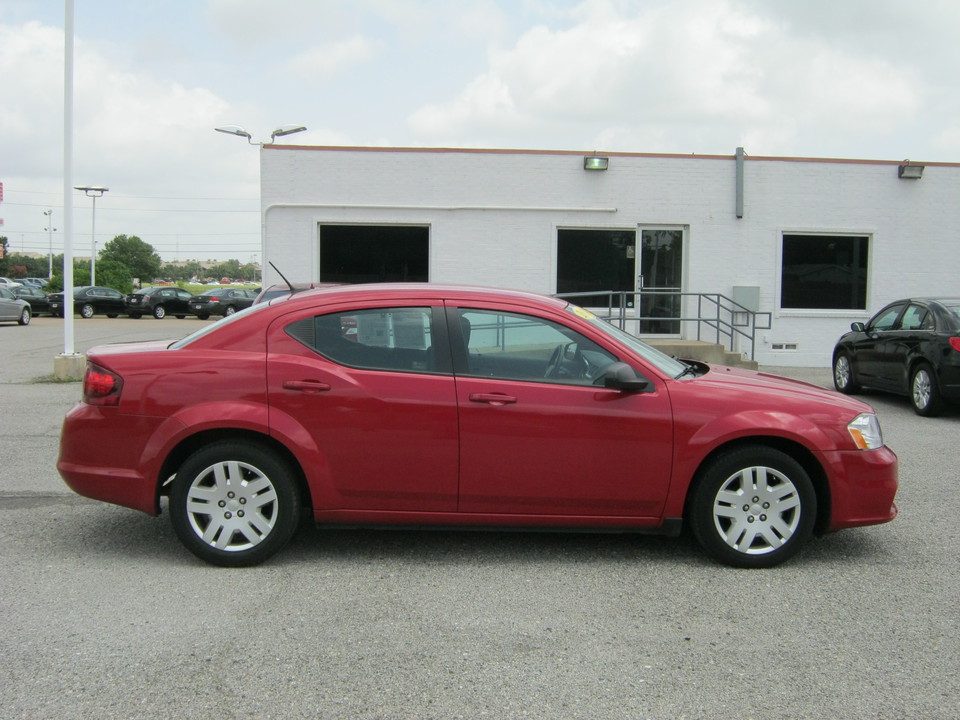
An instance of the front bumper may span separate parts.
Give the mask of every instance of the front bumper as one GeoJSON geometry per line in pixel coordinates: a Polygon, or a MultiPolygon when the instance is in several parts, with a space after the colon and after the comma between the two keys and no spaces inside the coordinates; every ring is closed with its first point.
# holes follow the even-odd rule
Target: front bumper
{"type": "Polygon", "coordinates": [[[885,523],[894,519],[898,511],[895,501],[898,484],[898,458],[890,448],[885,446],[875,450],[857,451],[838,451],[826,454],[826,466],[830,480],[831,502],[831,515],[827,529],[831,531],[847,528],[885,523]]]}

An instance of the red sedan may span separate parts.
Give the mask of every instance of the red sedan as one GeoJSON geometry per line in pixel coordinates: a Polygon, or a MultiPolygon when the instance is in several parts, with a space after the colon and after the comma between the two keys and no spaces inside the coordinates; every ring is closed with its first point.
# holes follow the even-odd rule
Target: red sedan
{"type": "Polygon", "coordinates": [[[885,444],[871,406],[828,390],[756,372],[673,359],[566,301],[522,292],[418,284],[346,286],[307,291],[257,306],[173,343],[116,344],[90,350],[81,403],[66,415],[57,469],[76,493],[157,515],[166,495],[173,526],[184,545],[203,560],[226,566],[255,565],[276,553],[292,536],[305,507],[320,525],[478,527],[678,533],[687,524],[705,550],[725,564],[769,568],[791,557],[814,533],[885,522],[896,516],[897,457],[885,444]]]}

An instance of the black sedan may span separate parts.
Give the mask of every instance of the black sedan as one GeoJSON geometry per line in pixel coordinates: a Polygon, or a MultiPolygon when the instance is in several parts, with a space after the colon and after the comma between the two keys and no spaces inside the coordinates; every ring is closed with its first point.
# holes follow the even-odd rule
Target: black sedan
{"type": "MultiPolygon", "coordinates": [[[[74,312],[80,314],[82,318],[90,318],[97,314],[104,314],[110,318],[115,318],[126,311],[125,298],[124,294],[112,288],[100,286],[80,286],[74,288],[74,312]]],[[[64,292],[49,294],[51,311],[54,315],[64,317],[64,292]]]]}
{"type": "Polygon", "coordinates": [[[215,288],[191,297],[189,303],[190,311],[201,319],[206,319],[213,315],[229,316],[240,310],[250,307],[255,302],[259,289],[229,288],[215,288]]]}
{"type": "Polygon", "coordinates": [[[10,289],[15,296],[27,302],[30,306],[32,316],[38,316],[42,313],[46,313],[53,314],[50,306],[50,302],[47,295],[40,287],[24,284],[23,286],[10,289]]]}
{"type": "Polygon", "coordinates": [[[866,325],[858,321],[851,325],[851,330],[839,339],[833,352],[833,376],[836,389],[851,395],[864,387],[909,396],[917,415],[935,416],[943,410],[945,401],[960,401],[960,298],[917,298],[899,300],[888,305],[874,315],[866,325]]]}
{"type": "Polygon", "coordinates": [[[163,286],[157,286],[139,290],[126,296],[126,311],[131,318],[139,318],[146,314],[151,314],[158,319],[162,319],[169,314],[181,319],[185,318],[190,312],[190,305],[191,293],[179,287],[163,286]]]}

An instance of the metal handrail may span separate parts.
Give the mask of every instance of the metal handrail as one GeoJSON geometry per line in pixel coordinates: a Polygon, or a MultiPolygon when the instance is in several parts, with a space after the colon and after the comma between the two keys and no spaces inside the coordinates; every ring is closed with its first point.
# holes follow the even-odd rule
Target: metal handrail
{"type": "MultiPolygon", "coordinates": [[[[696,340],[704,340],[704,333],[713,335],[715,343],[723,345],[733,352],[746,352],[738,348],[742,345],[749,346],[749,359],[754,361],[757,330],[771,329],[772,313],[753,311],[721,293],[698,293],[667,290],[646,290],[642,291],[598,291],[556,294],[558,298],[569,299],[606,297],[607,314],[598,316],[628,332],[628,324],[636,323],[640,331],[644,323],[677,323],[679,336],[687,337],[683,330],[691,324],[696,324],[696,340]],[[663,316],[640,315],[627,312],[630,308],[639,306],[640,299],[654,296],[676,297],[680,307],[692,307],[692,301],[683,302],[683,298],[696,298],[696,314],[692,316],[677,315],[663,316]]],[[[599,308],[603,305],[590,301],[590,308],[599,308]]],[[[631,334],[653,334],[639,332],[631,334]]]]}

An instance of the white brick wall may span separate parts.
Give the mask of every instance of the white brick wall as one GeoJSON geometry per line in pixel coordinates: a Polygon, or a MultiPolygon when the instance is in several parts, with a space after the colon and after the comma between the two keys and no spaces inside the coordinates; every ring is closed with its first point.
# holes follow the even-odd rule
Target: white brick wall
{"type": "Polygon", "coordinates": [[[833,343],[853,320],[861,320],[890,300],[913,295],[960,295],[956,280],[960,266],[960,164],[928,165],[921,180],[899,180],[896,162],[824,161],[746,158],[744,218],[735,218],[736,168],[734,157],[611,155],[607,172],[584,172],[582,153],[504,152],[267,147],[260,152],[266,283],[279,281],[265,261],[273,261],[292,282],[319,279],[317,228],[320,223],[416,224],[430,226],[430,281],[504,286],[549,293],[556,291],[556,232],[558,227],[635,229],[639,223],[687,226],[684,290],[731,295],[734,286],[759,286],[761,310],[774,312],[772,329],[760,332],[756,358],[763,365],[828,366],[833,343]],[[779,311],[780,235],[785,231],[871,234],[867,313],[779,311]],[[773,352],[773,343],[796,343],[797,351],[773,352]]]}

